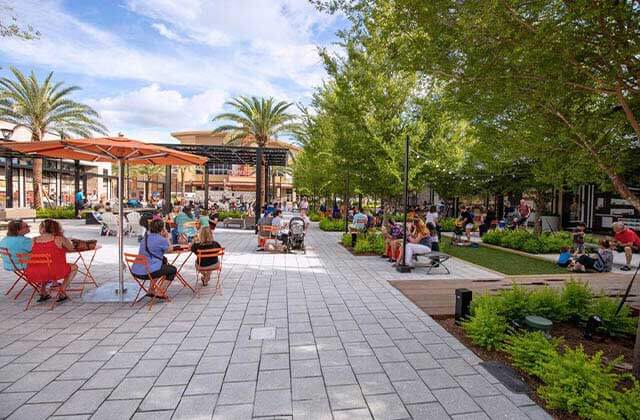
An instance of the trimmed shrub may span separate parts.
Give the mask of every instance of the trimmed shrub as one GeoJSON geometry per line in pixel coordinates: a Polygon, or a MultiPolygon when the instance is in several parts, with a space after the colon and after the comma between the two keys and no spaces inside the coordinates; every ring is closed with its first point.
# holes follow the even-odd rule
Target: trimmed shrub
{"type": "Polygon", "coordinates": [[[451,232],[454,230],[455,222],[455,218],[450,217],[448,218],[444,218],[440,220],[439,219],[438,225],[439,223],[442,232],[451,232]]]}
{"type": "Polygon", "coordinates": [[[566,283],[561,294],[561,298],[564,303],[567,319],[579,320],[587,318],[593,296],[593,292],[588,284],[578,281],[571,280],[566,283]]]}
{"type": "Polygon", "coordinates": [[[311,222],[319,222],[321,219],[322,218],[320,214],[318,214],[314,213],[310,215],[309,218],[311,222]]]}
{"type": "Polygon", "coordinates": [[[339,232],[344,230],[344,220],[340,219],[322,218],[320,222],[319,226],[321,230],[326,231],[330,231],[339,232]]]}
{"type": "Polygon", "coordinates": [[[73,206],[63,206],[65,207],[60,207],[44,208],[36,210],[36,217],[42,219],[71,219],[75,218],[75,210],[73,206]]]}
{"type": "Polygon", "coordinates": [[[509,328],[506,319],[498,314],[491,306],[484,304],[474,306],[474,313],[471,318],[463,323],[463,328],[467,335],[473,343],[481,347],[491,350],[500,349],[508,336],[509,328]]]}
{"type": "Polygon", "coordinates": [[[218,214],[218,220],[221,221],[225,220],[227,218],[241,218],[247,215],[245,213],[238,211],[219,211],[218,214]]]}
{"type": "Polygon", "coordinates": [[[362,253],[369,253],[373,251],[373,248],[367,237],[363,235],[358,235],[358,237],[354,248],[354,252],[357,254],[362,253]]]}
{"type": "Polygon", "coordinates": [[[558,347],[562,341],[558,339],[549,340],[542,332],[536,331],[512,336],[508,339],[504,349],[510,356],[514,366],[528,373],[536,376],[540,375],[543,364],[548,362],[558,357],[558,347]]]}
{"type": "Polygon", "coordinates": [[[372,251],[380,255],[383,255],[385,249],[384,238],[383,236],[379,234],[374,234],[376,235],[370,235],[369,239],[372,246],[372,251]]]}
{"type": "Polygon", "coordinates": [[[623,392],[616,393],[613,401],[603,401],[599,403],[598,407],[593,411],[593,419],[615,419],[634,420],[638,418],[640,411],[640,383],[632,377],[628,378],[633,381],[633,386],[623,392]]]}
{"type": "Polygon", "coordinates": [[[631,310],[628,305],[624,305],[617,317],[615,314],[620,300],[601,295],[596,298],[592,299],[591,304],[588,308],[588,316],[597,315],[601,317],[602,321],[601,329],[611,335],[622,335],[626,334],[631,335],[635,334],[637,327],[637,318],[631,317],[631,310]]]}
{"type": "Polygon", "coordinates": [[[350,233],[343,233],[341,241],[342,245],[346,247],[351,247],[352,238],[350,233]]]}
{"type": "Polygon", "coordinates": [[[509,321],[518,321],[523,319],[528,315],[532,315],[529,311],[529,296],[530,292],[524,288],[524,287],[514,283],[511,289],[504,290],[494,297],[494,301],[493,304],[500,315],[504,317],[509,321]]]}
{"type": "Polygon", "coordinates": [[[547,402],[549,408],[564,410],[571,413],[576,413],[582,417],[593,418],[598,406],[603,403],[615,401],[618,396],[616,387],[622,376],[614,373],[614,365],[620,362],[620,358],[603,364],[601,351],[597,353],[592,357],[588,357],[581,346],[575,349],[567,348],[561,355],[554,357],[542,364],[536,375],[545,383],[537,389],[539,396],[547,402]]]}
{"type": "Polygon", "coordinates": [[[571,233],[567,232],[544,233],[539,236],[534,235],[533,233],[524,229],[516,230],[493,230],[486,233],[482,239],[484,243],[490,244],[523,251],[536,254],[543,253],[559,253],[562,247],[570,247],[572,243],[571,233]]]}
{"type": "Polygon", "coordinates": [[[567,320],[567,311],[565,303],[562,299],[560,291],[549,286],[540,288],[537,288],[530,292],[528,298],[528,309],[529,315],[537,315],[556,321],[567,320]]]}

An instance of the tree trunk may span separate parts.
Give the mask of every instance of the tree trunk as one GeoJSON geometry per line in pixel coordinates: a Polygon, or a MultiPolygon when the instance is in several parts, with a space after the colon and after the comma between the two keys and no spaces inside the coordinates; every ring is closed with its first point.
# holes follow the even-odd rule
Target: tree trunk
{"type": "Polygon", "coordinates": [[[546,204],[544,200],[544,195],[542,191],[536,190],[534,198],[535,208],[535,215],[536,215],[534,223],[534,233],[539,236],[542,232],[542,222],[541,224],[542,213],[544,209],[546,204]]]}
{"type": "Polygon", "coordinates": [[[608,173],[615,190],[619,193],[622,198],[630,202],[633,207],[640,213],[640,197],[631,192],[627,185],[624,181],[619,175],[612,173],[608,173]]]}
{"type": "MultiPolygon", "coordinates": [[[[33,159],[32,165],[33,197],[33,209],[39,209],[43,208],[42,193],[41,189],[43,173],[42,169],[43,165],[42,159],[33,159]]],[[[37,142],[41,141],[42,137],[41,133],[32,133],[31,142],[37,142]]]]}

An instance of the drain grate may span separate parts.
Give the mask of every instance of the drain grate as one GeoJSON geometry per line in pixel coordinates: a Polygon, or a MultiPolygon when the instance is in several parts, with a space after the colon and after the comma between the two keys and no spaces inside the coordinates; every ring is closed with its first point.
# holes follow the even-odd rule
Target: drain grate
{"type": "Polygon", "coordinates": [[[257,328],[252,328],[250,336],[250,340],[256,340],[275,339],[276,335],[276,327],[255,327],[257,328]]]}
{"type": "Polygon", "coordinates": [[[479,364],[483,367],[497,379],[507,388],[512,392],[521,394],[528,393],[530,390],[527,384],[521,380],[519,374],[511,367],[503,363],[490,361],[491,362],[483,362],[479,364]]]}

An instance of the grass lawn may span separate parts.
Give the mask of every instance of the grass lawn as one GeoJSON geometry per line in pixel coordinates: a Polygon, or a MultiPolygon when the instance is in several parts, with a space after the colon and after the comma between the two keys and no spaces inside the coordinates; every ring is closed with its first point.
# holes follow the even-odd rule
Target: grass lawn
{"type": "Polygon", "coordinates": [[[440,247],[443,252],[461,259],[507,275],[560,274],[568,274],[567,270],[558,266],[554,263],[485,247],[481,246],[477,248],[452,246],[448,238],[443,237],[440,247]]]}

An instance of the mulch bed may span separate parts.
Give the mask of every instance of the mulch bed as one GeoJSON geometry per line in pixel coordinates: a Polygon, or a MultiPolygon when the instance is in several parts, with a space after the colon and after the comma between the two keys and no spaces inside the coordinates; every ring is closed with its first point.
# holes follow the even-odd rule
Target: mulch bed
{"type": "MultiPolygon", "coordinates": [[[[564,345],[573,348],[582,345],[586,354],[592,355],[601,350],[605,358],[611,360],[622,355],[625,362],[631,363],[633,359],[633,350],[634,342],[632,338],[605,337],[600,341],[591,341],[583,339],[583,330],[571,323],[554,324],[551,336],[564,338],[564,345]]],[[[475,345],[466,335],[461,326],[456,325],[454,317],[439,317],[432,317],[444,328],[478,356],[481,360],[500,362],[511,366],[509,357],[506,353],[499,351],[489,351],[475,345]]],[[[544,401],[540,399],[535,391],[542,383],[537,379],[512,366],[519,374],[521,378],[531,389],[529,397],[539,405],[545,407],[544,401]]],[[[556,419],[568,420],[581,419],[577,415],[555,410],[544,409],[556,419]]]]}

